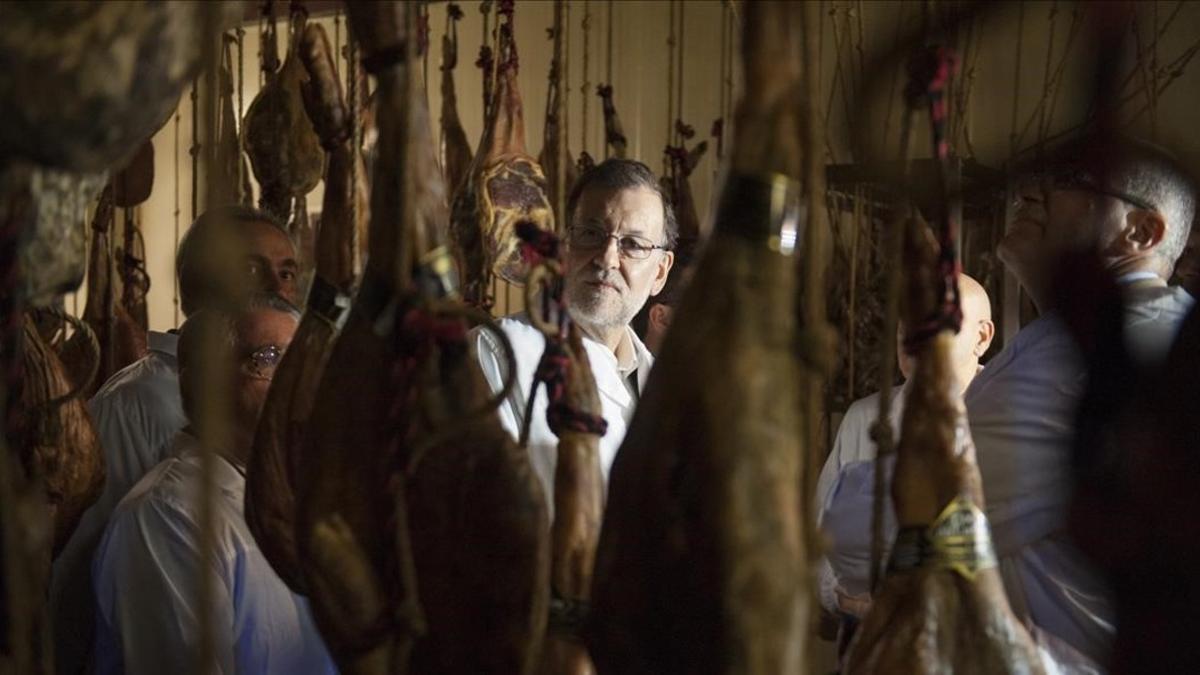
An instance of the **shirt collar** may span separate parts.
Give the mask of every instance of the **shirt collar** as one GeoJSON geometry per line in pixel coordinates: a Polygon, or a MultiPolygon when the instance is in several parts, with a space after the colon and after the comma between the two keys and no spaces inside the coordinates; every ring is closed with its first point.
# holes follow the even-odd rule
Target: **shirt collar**
{"type": "Polygon", "coordinates": [[[1139,281],[1152,280],[1161,280],[1161,277],[1156,273],[1148,271],[1134,271],[1122,275],[1116,278],[1116,284],[1123,286],[1130,285],[1139,281]]]}
{"type": "Polygon", "coordinates": [[[149,350],[163,353],[172,356],[176,356],[179,336],[175,333],[169,333],[154,331],[148,331],[148,346],[149,350]]]}

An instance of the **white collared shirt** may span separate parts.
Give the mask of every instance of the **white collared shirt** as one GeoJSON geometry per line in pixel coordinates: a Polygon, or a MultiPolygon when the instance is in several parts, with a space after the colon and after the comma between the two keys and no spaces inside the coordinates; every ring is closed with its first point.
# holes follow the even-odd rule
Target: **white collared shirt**
{"type": "MultiPolygon", "coordinates": [[[[176,436],[174,456],[151,470],[118,505],[97,551],[93,569],[98,611],[95,648],[97,675],[171,675],[191,672],[199,662],[198,583],[202,572],[198,507],[201,487],[201,452],[197,439],[185,431],[176,436]]],[[[215,497],[214,614],[218,673],[225,675],[293,675],[337,673],[312,619],[307,599],[292,592],[274,572],[249,531],[243,512],[245,476],[225,458],[216,458],[215,497]]]]}
{"type": "Polygon", "coordinates": [[[50,613],[55,639],[56,662],[60,673],[78,673],[89,663],[93,634],[94,606],[90,572],[93,553],[114,508],[134,484],[169,455],[173,436],[187,424],[180,398],[176,355],[178,335],[151,331],[148,336],[148,354],[110,377],[89,402],[89,411],[95,424],[104,457],[106,476],[102,494],[83,515],[79,524],[53,566],[50,596],[50,613]]]}
{"type": "MultiPolygon", "coordinates": [[[[626,348],[622,349],[624,362],[619,364],[617,355],[606,346],[585,336],[582,340],[595,378],[608,430],[599,443],[602,472],[606,486],[610,469],[633,415],[640,391],[644,388],[654,358],[630,327],[626,327],[626,348]],[[632,389],[630,378],[636,372],[637,392],[632,389]]],[[[516,355],[517,377],[511,394],[498,411],[503,427],[518,440],[525,425],[525,409],[535,370],[543,354],[545,343],[544,335],[531,325],[525,313],[499,319],[498,324],[512,344],[516,355]]],[[[553,516],[553,491],[558,439],[550,430],[546,421],[547,399],[543,386],[537,393],[529,433],[529,450],[532,465],[541,482],[553,516]]],[[[482,371],[493,392],[501,391],[505,374],[504,353],[496,337],[482,329],[474,329],[472,339],[482,371]]]]}

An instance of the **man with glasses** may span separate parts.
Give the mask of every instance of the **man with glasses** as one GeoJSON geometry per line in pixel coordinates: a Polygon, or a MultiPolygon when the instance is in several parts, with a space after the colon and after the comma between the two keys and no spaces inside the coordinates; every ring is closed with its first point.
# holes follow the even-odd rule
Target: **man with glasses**
{"type": "Polygon", "coordinates": [[[1105,582],[1067,538],[1065,518],[1072,488],[1070,456],[1076,412],[1083,392],[1085,372],[1077,347],[1055,305],[1074,298],[1059,299],[1054,284],[1065,272],[1062,261],[1075,254],[1095,254],[1123,289],[1125,337],[1135,357],[1150,363],[1161,359],[1194,300],[1185,290],[1166,283],[1188,237],[1195,206],[1195,190],[1188,176],[1160,149],[1136,141],[1090,136],[1062,148],[1048,163],[1048,168],[1024,180],[1017,195],[1016,214],[999,246],[999,255],[1037,306],[1041,316],[1023,328],[972,382],[964,397],[983,481],[988,517],[1005,587],[1016,614],[1097,663],[1106,664],[1116,619],[1105,582]]]}
{"type": "MultiPolygon", "coordinates": [[[[664,287],[674,259],[673,248],[679,232],[671,209],[653,172],[644,164],[631,160],[609,159],[586,172],[574,185],[567,203],[568,225],[564,263],[565,284],[564,295],[570,316],[581,329],[601,400],[608,430],[601,440],[601,465],[605,479],[622,440],[654,359],[629,324],[647,300],[664,287]]],[[[530,418],[525,418],[526,404],[534,374],[545,344],[542,334],[529,323],[528,317],[522,314],[502,319],[499,323],[512,343],[517,357],[516,385],[499,412],[503,424],[516,439],[528,427],[530,456],[552,510],[557,437],[549,430],[546,420],[546,394],[539,390],[530,418]]],[[[482,369],[493,391],[500,392],[505,375],[503,351],[490,334],[478,330],[473,337],[482,369]]]]}
{"type": "Polygon", "coordinates": [[[117,506],[98,549],[93,567],[97,608],[95,673],[102,675],[123,673],[129,675],[191,672],[201,664],[202,609],[197,605],[203,576],[211,575],[212,653],[216,672],[276,674],[331,673],[337,672],[315,627],[306,600],[291,592],[270,566],[253,539],[244,517],[245,465],[252,447],[255,426],[273,376],[298,324],[300,312],[286,300],[271,294],[260,294],[232,312],[209,308],[190,316],[181,331],[179,348],[180,390],[189,425],[175,437],[172,456],[150,471],[117,506]],[[214,534],[210,550],[202,544],[202,437],[214,453],[211,521],[214,534]],[[203,380],[212,375],[223,389],[215,395],[205,390],[203,380]]]}

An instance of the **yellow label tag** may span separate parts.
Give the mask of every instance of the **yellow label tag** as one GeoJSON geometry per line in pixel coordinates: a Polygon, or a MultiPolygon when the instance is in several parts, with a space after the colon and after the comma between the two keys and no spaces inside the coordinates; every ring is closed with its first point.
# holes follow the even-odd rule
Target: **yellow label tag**
{"type": "Polygon", "coordinates": [[[949,569],[959,574],[969,581],[973,581],[979,571],[995,567],[997,563],[986,516],[970,499],[960,495],[949,503],[928,529],[929,551],[928,565],[938,569],[949,569]]]}

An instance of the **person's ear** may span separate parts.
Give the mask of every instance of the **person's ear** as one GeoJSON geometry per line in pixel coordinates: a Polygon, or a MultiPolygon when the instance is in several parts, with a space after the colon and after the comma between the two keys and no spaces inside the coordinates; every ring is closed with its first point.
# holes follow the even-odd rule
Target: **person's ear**
{"type": "Polygon", "coordinates": [[[674,251],[664,251],[662,256],[660,256],[656,266],[656,272],[650,295],[654,296],[658,294],[666,284],[670,271],[673,265],[674,255],[674,251]]]}
{"type": "Polygon", "coordinates": [[[660,331],[664,331],[670,326],[671,320],[671,307],[664,304],[653,304],[649,311],[649,320],[651,324],[657,327],[660,331]]]}
{"type": "Polygon", "coordinates": [[[981,358],[987,351],[995,336],[995,323],[989,319],[985,319],[978,322],[977,331],[977,337],[974,350],[974,354],[977,358],[981,358]]]}
{"type": "Polygon", "coordinates": [[[1166,225],[1163,216],[1155,211],[1143,209],[1133,209],[1126,216],[1125,227],[1121,234],[1122,242],[1127,250],[1134,253],[1142,253],[1154,250],[1164,240],[1166,233],[1166,225]]]}

